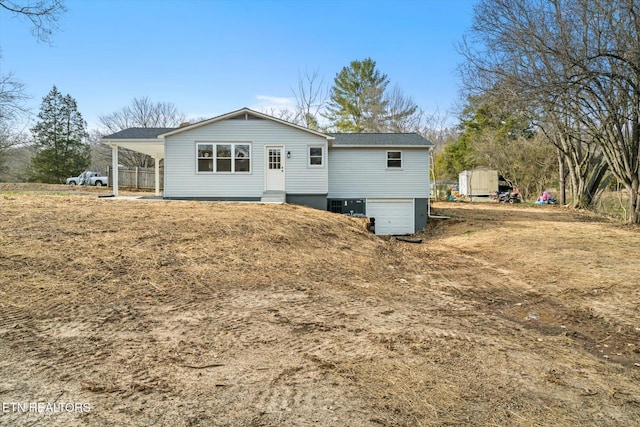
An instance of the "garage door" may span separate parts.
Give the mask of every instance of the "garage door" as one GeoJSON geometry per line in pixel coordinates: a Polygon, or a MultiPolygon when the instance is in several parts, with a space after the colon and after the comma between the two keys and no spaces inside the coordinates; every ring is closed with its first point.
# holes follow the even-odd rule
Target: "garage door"
{"type": "Polygon", "coordinates": [[[412,199],[367,199],[366,204],[366,216],[375,218],[375,233],[378,235],[395,235],[410,234],[414,233],[414,208],[412,199]]]}

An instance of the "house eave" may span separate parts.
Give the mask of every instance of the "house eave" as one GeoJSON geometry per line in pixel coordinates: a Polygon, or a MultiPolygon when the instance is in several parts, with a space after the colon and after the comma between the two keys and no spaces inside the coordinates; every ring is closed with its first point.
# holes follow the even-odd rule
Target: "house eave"
{"type": "Polygon", "coordinates": [[[159,138],[147,139],[129,139],[107,138],[109,139],[102,138],[102,142],[112,146],[115,145],[120,145],[124,143],[139,143],[156,144],[161,143],[159,144],[164,144],[164,138],[158,137],[159,138]]]}
{"type": "Polygon", "coordinates": [[[382,144],[338,144],[340,145],[333,144],[331,148],[394,148],[396,149],[401,148],[406,149],[404,148],[419,149],[430,149],[434,147],[431,145],[404,145],[382,144]]]}
{"type": "Polygon", "coordinates": [[[102,139],[102,142],[111,147],[120,147],[149,155],[151,157],[160,159],[164,158],[164,138],[160,137],[151,139],[117,139],[119,138],[111,139],[102,139]]]}

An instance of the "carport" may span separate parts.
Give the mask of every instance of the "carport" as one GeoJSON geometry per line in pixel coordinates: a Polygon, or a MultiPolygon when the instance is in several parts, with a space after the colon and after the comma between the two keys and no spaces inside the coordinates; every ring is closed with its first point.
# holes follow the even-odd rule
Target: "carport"
{"type": "Polygon", "coordinates": [[[120,147],[148,155],[154,159],[155,183],[155,195],[160,197],[160,170],[159,168],[160,160],[164,158],[164,137],[161,135],[175,129],[173,128],[131,128],[109,135],[103,137],[101,140],[112,148],[112,167],[113,171],[112,186],[114,196],[118,196],[119,162],[118,157],[118,150],[120,147]]]}

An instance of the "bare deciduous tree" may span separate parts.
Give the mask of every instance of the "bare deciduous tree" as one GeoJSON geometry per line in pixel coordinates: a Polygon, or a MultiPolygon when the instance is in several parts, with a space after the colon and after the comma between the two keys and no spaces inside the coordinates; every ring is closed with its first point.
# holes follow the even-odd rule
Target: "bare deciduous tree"
{"type": "Polygon", "coordinates": [[[270,116],[287,122],[302,125],[304,124],[299,121],[299,117],[296,112],[286,108],[266,107],[268,108],[262,108],[260,112],[270,116]]]}
{"type": "Polygon", "coordinates": [[[442,188],[449,180],[447,176],[438,169],[436,159],[443,151],[445,146],[456,140],[459,135],[458,130],[449,124],[449,116],[437,110],[433,112],[429,113],[419,110],[420,121],[417,131],[421,136],[434,144],[434,148],[430,152],[430,176],[435,185],[434,194],[436,200],[440,198],[441,192],[446,194],[446,188],[442,188]]]}
{"type": "Polygon", "coordinates": [[[112,155],[111,148],[102,143],[101,139],[104,134],[100,129],[93,129],[88,132],[87,141],[90,147],[91,163],[89,168],[93,171],[98,171],[106,174],[109,168],[112,164],[112,155]]]}
{"type": "Polygon", "coordinates": [[[305,70],[304,76],[298,71],[298,84],[296,90],[292,89],[296,102],[296,112],[295,123],[314,130],[320,130],[320,125],[319,118],[323,109],[325,108],[328,96],[328,91],[324,84],[324,79],[319,76],[318,69],[311,72],[305,70]]]}
{"type": "Polygon", "coordinates": [[[10,149],[25,143],[26,138],[23,132],[14,130],[14,126],[19,119],[27,116],[28,111],[24,103],[28,98],[24,90],[24,85],[20,82],[14,79],[12,74],[0,76],[0,175],[4,172],[8,159],[13,151],[10,149]]]}
{"type": "Polygon", "coordinates": [[[45,42],[50,42],[50,38],[53,33],[58,30],[58,21],[61,15],[67,11],[62,0],[48,0],[26,1],[22,2],[9,0],[0,0],[0,7],[6,10],[16,17],[21,17],[30,21],[33,35],[40,41],[45,42]]]}
{"type": "MultiPolygon", "coordinates": [[[[10,163],[19,163],[22,167],[30,162],[31,154],[26,146],[28,139],[24,130],[16,130],[17,124],[29,115],[29,111],[25,104],[29,97],[25,91],[25,85],[14,77],[12,73],[0,74],[0,179],[22,180],[26,179],[28,167],[12,168],[10,163]],[[12,173],[9,169],[21,170],[21,173],[12,173]]],[[[45,0],[21,2],[8,0],[0,0],[0,10],[4,10],[16,17],[25,18],[31,22],[33,35],[40,41],[49,42],[53,32],[58,30],[57,22],[59,18],[66,10],[61,0],[45,0]]]]}
{"type": "MultiPolygon", "coordinates": [[[[134,98],[129,105],[116,112],[109,114],[100,116],[99,119],[102,129],[100,131],[104,135],[118,132],[125,129],[134,127],[151,128],[172,128],[180,126],[185,120],[185,115],[179,111],[173,103],[163,102],[153,102],[147,97],[134,98]]],[[[124,165],[130,167],[154,167],[154,161],[151,157],[141,153],[134,152],[130,150],[122,149],[119,158],[120,162],[124,165]]],[[[108,146],[98,150],[94,150],[99,156],[102,151],[108,150],[108,146]]]]}
{"type": "MultiPolygon", "coordinates": [[[[26,180],[27,174],[24,173],[20,177],[14,176],[11,165],[14,162],[16,155],[22,153],[22,149],[27,150],[29,138],[25,132],[16,131],[10,126],[9,122],[0,120],[0,181],[5,181],[26,180]]],[[[23,163],[23,172],[28,168],[29,161],[23,163]]]]}
{"type": "Polygon", "coordinates": [[[525,200],[535,199],[540,193],[548,188],[554,174],[557,165],[554,147],[541,135],[537,134],[529,138],[519,136],[507,141],[493,130],[485,130],[478,137],[475,142],[476,155],[481,163],[486,166],[497,170],[500,176],[504,177],[511,186],[517,187],[520,193],[525,200]]]}
{"type": "Polygon", "coordinates": [[[164,102],[153,102],[146,96],[141,98],[134,98],[129,105],[116,112],[99,117],[100,123],[109,131],[113,133],[132,127],[141,127],[145,128],[176,127],[183,123],[185,119],[184,114],[178,111],[177,107],[172,103],[164,102]]]}
{"type": "MultiPolygon", "coordinates": [[[[537,123],[538,126],[552,144],[557,148],[559,157],[559,177],[561,181],[567,176],[573,196],[573,207],[588,207],[593,205],[598,199],[604,188],[604,184],[609,176],[607,163],[598,143],[592,140],[590,136],[581,129],[581,122],[571,121],[571,116],[564,114],[556,114],[553,110],[548,110],[537,123]]],[[[561,185],[561,194],[564,187],[561,185]]]]}
{"type": "MultiPolygon", "coordinates": [[[[472,37],[462,49],[467,59],[464,75],[468,90],[491,90],[502,88],[512,101],[526,106],[532,116],[542,121],[552,116],[557,120],[546,128],[555,127],[557,145],[571,169],[580,174],[584,165],[599,166],[598,155],[603,157],[610,171],[627,190],[630,202],[630,222],[640,223],[640,53],[640,4],[633,0],[481,0],[475,7],[472,37]],[[556,126],[569,122],[570,126],[556,126]]],[[[588,183],[581,188],[588,193],[576,194],[577,203],[582,205],[584,197],[593,198],[593,189],[588,183]]],[[[591,176],[581,176],[585,181],[604,182],[603,171],[589,171],[591,176]]],[[[573,191],[582,191],[574,186],[573,191]]]]}
{"type": "Polygon", "coordinates": [[[405,95],[401,89],[396,85],[391,91],[385,94],[386,102],[386,121],[383,131],[404,133],[411,132],[419,132],[423,121],[426,117],[422,110],[419,109],[417,105],[411,97],[405,95]]]}
{"type": "Polygon", "coordinates": [[[24,103],[29,98],[26,94],[24,84],[14,78],[13,74],[10,73],[5,75],[0,76],[0,122],[10,122],[29,113],[24,103]]]}

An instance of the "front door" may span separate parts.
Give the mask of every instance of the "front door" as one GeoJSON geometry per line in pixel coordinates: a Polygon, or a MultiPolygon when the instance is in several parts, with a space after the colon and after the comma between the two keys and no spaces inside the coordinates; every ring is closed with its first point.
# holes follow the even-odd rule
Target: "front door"
{"type": "Polygon", "coordinates": [[[285,167],[283,153],[284,149],[283,146],[265,146],[265,151],[266,164],[265,171],[265,191],[285,191],[285,167]]]}

